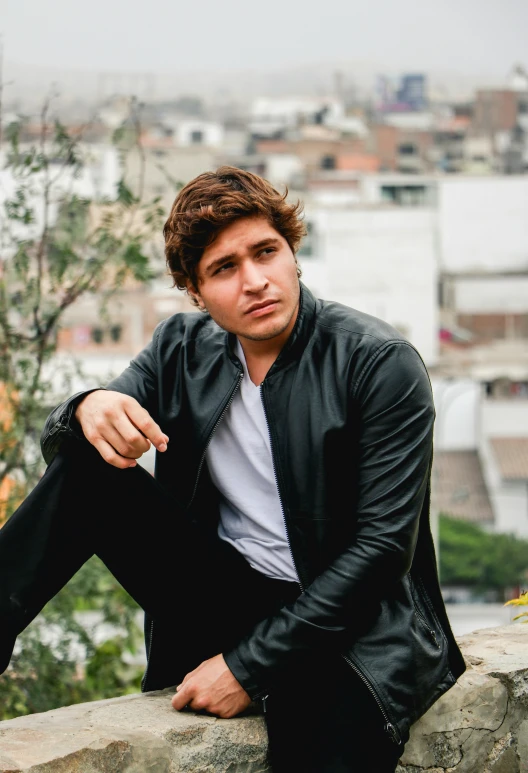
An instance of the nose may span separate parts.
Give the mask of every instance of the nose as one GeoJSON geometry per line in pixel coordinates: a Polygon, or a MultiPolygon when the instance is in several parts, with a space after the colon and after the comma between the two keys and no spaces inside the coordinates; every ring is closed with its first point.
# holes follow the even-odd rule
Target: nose
{"type": "Polygon", "coordinates": [[[249,259],[243,263],[241,271],[242,275],[242,286],[244,291],[250,293],[257,293],[263,291],[268,286],[269,282],[265,274],[264,267],[253,260],[249,259]]]}

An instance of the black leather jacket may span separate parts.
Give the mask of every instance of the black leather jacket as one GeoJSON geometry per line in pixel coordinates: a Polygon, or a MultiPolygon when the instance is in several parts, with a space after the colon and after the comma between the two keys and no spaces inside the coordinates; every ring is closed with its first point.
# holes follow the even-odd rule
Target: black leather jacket
{"type": "MultiPolygon", "coordinates": [[[[380,706],[380,717],[395,742],[466,669],[447,618],[439,587],[429,521],[430,479],[434,410],[428,373],[416,350],[393,328],[379,320],[339,304],[317,300],[302,284],[300,312],[291,336],[263,382],[262,395],[269,428],[278,487],[293,558],[303,593],[274,617],[260,623],[224,657],[231,670],[252,698],[263,696],[298,657],[315,650],[339,652],[366,683],[380,706]]],[[[158,325],[152,341],[107,388],[131,395],[143,405],[172,440],[166,453],[156,455],[156,478],[198,517],[203,517],[212,490],[204,460],[207,445],[239,385],[243,367],[233,352],[233,339],[205,313],[177,314],[158,325]]],[[[75,396],[51,413],[42,436],[43,454],[49,463],[65,435],[75,431],[71,417],[79,398],[75,396]]],[[[162,662],[153,663],[156,647],[151,647],[154,631],[148,627],[147,646],[150,657],[143,689],[165,687],[162,662]]],[[[209,528],[216,529],[216,509],[209,528]]]]}

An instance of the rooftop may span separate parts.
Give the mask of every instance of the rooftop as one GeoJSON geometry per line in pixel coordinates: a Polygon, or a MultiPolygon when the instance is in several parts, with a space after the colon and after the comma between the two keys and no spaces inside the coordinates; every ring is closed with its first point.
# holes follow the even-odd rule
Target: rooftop
{"type": "Polygon", "coordinates": [[[493,514],[478,455],[476,451],[436,451],[434,457],[432,479],[432,500],[434,508],[438,511],[470,522],[489,523],[493,522],[493,514]]]}
{"type": "Polygon", "coordinates": [[[491,444],[497,460],[501,476],[505,481],[524,480],[528,480],[528,437],[510,437],[506,438],[496,437],[491,439],[491,444]]]}

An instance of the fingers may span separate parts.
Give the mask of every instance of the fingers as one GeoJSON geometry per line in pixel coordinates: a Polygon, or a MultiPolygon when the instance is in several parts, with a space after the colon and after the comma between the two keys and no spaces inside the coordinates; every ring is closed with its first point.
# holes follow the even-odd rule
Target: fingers
{"type": "Polygon", "coordinates": [[[176,692],[171,701],[172,705],[175,710],[182,710],[192,700],[192,696],[187,686],[185,685],[179,685],[176,692]]]}
{"type": "Polygon", "coordinates": [[[212,692],[202,687],[191,679],[186,683],[179,685],[176,692],[171,701],[173,708],[180,711],[187,707],[198,712],[205,712],[223,718],[230,718],[245,710],[251,704],[251,697],[242,689],[235,694],[218,694],[213,690],[212,692]]]}
{"type": "Polygon", "coordinates": [[[134,459],[126,458],[117,453],[113,447],[105,440],[99,437],[95,442],[92,443],[106,462],[120,469],[125,469],[134,467],[138,464],[134,459]]]}
{"type": "Polygon", "coordinates": [[[117,452],[123,456],[133,458],[138,458],[151,449],[151,443],[130,421],[127,415],[123,413],[122,415],[117,416],[113,427],[109,427],[104,438],[114,447],[117,452]]]}
{"type": "Polygon", "coordinates": [[[155,446],[158,451],[163,452],[167,449],[168,436],[163,433],[160,428],[145,409],[144,409],[135,401],[127,403],[125,408],[127,416],[137,429],[155,446]]]}
{"type": "Polygon", "coordinates": [[[169,438],[161,430],[146,410],[132,397],[108,390],[98,390],[88,395],[79,405],[75,414],[87,439],[99,452],[104,459],[114,466],[121,468],[136,466],[129,461],[139,458],[150,449],[152,442],[160,453],[166,450],[169,438]]]}
{"type": "Polygon", "coordinates": [[[229,718],[236,715],[245,709],[251,702],[251,698],[236,679],[228,668],[221,654],[203,662],[195,669],[185,676],[172,699],[172,706],[177,710],[181,710],[187,706],[196,711],[204,711],[223,718],[229,718]]]}

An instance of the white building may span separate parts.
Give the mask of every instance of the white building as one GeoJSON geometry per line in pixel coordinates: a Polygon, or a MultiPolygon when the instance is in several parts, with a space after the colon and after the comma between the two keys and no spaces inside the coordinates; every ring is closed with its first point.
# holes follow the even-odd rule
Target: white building
{"type": "Polygon", "coordinates": [[[519,537],[528,538],[528,398],[510,399],[484,399],[481,405],[479,443],[479,453],[486,482],[492,503],[495,518],[494,529],[499,532],[515,533],[519,537]]]}
{"type": "Polygon", "coordinates": [[[347,115],[342,101],[333,97],[301,97],[267,98],[261,97],[253,101],[250,110],[249,128],[252,135],[264,138],[272,138],[304,126],[316,125],[325,126],[344,134],[360,137],[367,137],[368,129],[364,121],[360,117],[347,115]]]}
{"type": "Polygon", "coordinates": [[[435,512],[442,511],[480,523],[488,529],[500,533],[512,533],[521,538],[528,538],[528,385],[516,390],[518,394],[509,394],[511,387],[502,394],[496,389],[494,394],[482,384],[470,379],[433,379],[432,383],[437,417],[435,424],[435,463],[433,469],[433,500],[435,512]]]}
{"type": "Polygon", "coordinates": [[[224,141],[224,128],[219,122],[203,120],[198,118],[178,119],[172,119],[168,117],[164,119],[164,126],[171,131],[174,144],[179,147],[200,146],[211,148],[221,148],[224,141]]]}
{"type": "Polygon", "coordinates": [[[345,257],[346,252],[368,258],[354,265],[356,286],[353,297],[394,324],[398,324],[393,310],[400,292],[408,301],[405,314],[411,340],[416,341],[414,330],[421,326],[420,340],[422,348],[426,337],[431,343],[423,348],[429,364],[435,363],[440,323],[477,344],[470,350],[450,352],[446,359],[453,361],[453,375],[467,374],[479,380],[504,376],[520,378],[528,375],[528,176],[468,176],[380,174],[333,171],[311,178],[306,212],[320,238],[313,272],[323,291],[343,297],[350,257],[345,257]],[[441,316],[423,309],[416,287],[429,288],[424,298],[435,308],[439,301],[431,284],[431,262],[436,264],[436,275],[442,298],[441,316]],[[365,222],[367,208],[372,225],[358,251],[357,233],[346,238],[338,219],[356,223],[365,222]],[[377,268],[385,259],[389,264],[386,274],[387,300],[382,300],[377,268]],[[326,233],[341,230],[340,245],[326,233]],[[412,257],[413,245],[423,252],[422,260],[412,257]],[[362,292],[364,280],[370,282],[370,293],[362,292]],[[410,244],[408,253],[401,247],[406,238],[410,244]],[[375,257],[381,245],[385,257],[375,257]],[[348,238],[350,242],[344,250],[340,247],[348,238]],[[378,282],[376,291],[372,290],[372,282],[378,282]],[[394,277],[391,272],[394,266],[398,269],[394,277]],[[424,246],[424,227],[428,232],[424,246]]]}
{"type": "Polygon", "coordinates": [[[384,123],[403,130],[424,131],[429,131],[433,129],[435,125],[435,117],[433,113],[428,111],[417,112],[411,111],[401,111],[403,112],[384,113],[383,118],[384,123]]]}
{"type": "Polygon", "coordinates": [[[518,64],[512,70],[508,78],[508,87],[515,91],[522,92],[528,92],[528,72],[522,65],[518,64]]]}
{"type": "Polygon", "coordinates": [[[428,209],[319,207],[311,207],[307,208],[307,219],[311,226],[310,240],[299,255],[305,281],[320,296],[340,302],[387,321],[403,333],[417,348],[427,364],[433,364],[437,357],[437,265],[435,247],[434,211],[428,209]]]}
{"type": "Polygon", "coordinates": [[[442,270],[455,273],[474,271],[496,272],[528,270],[528,176],[458,176],[438,179],[438,209],[441,265],[442,270]]]}

